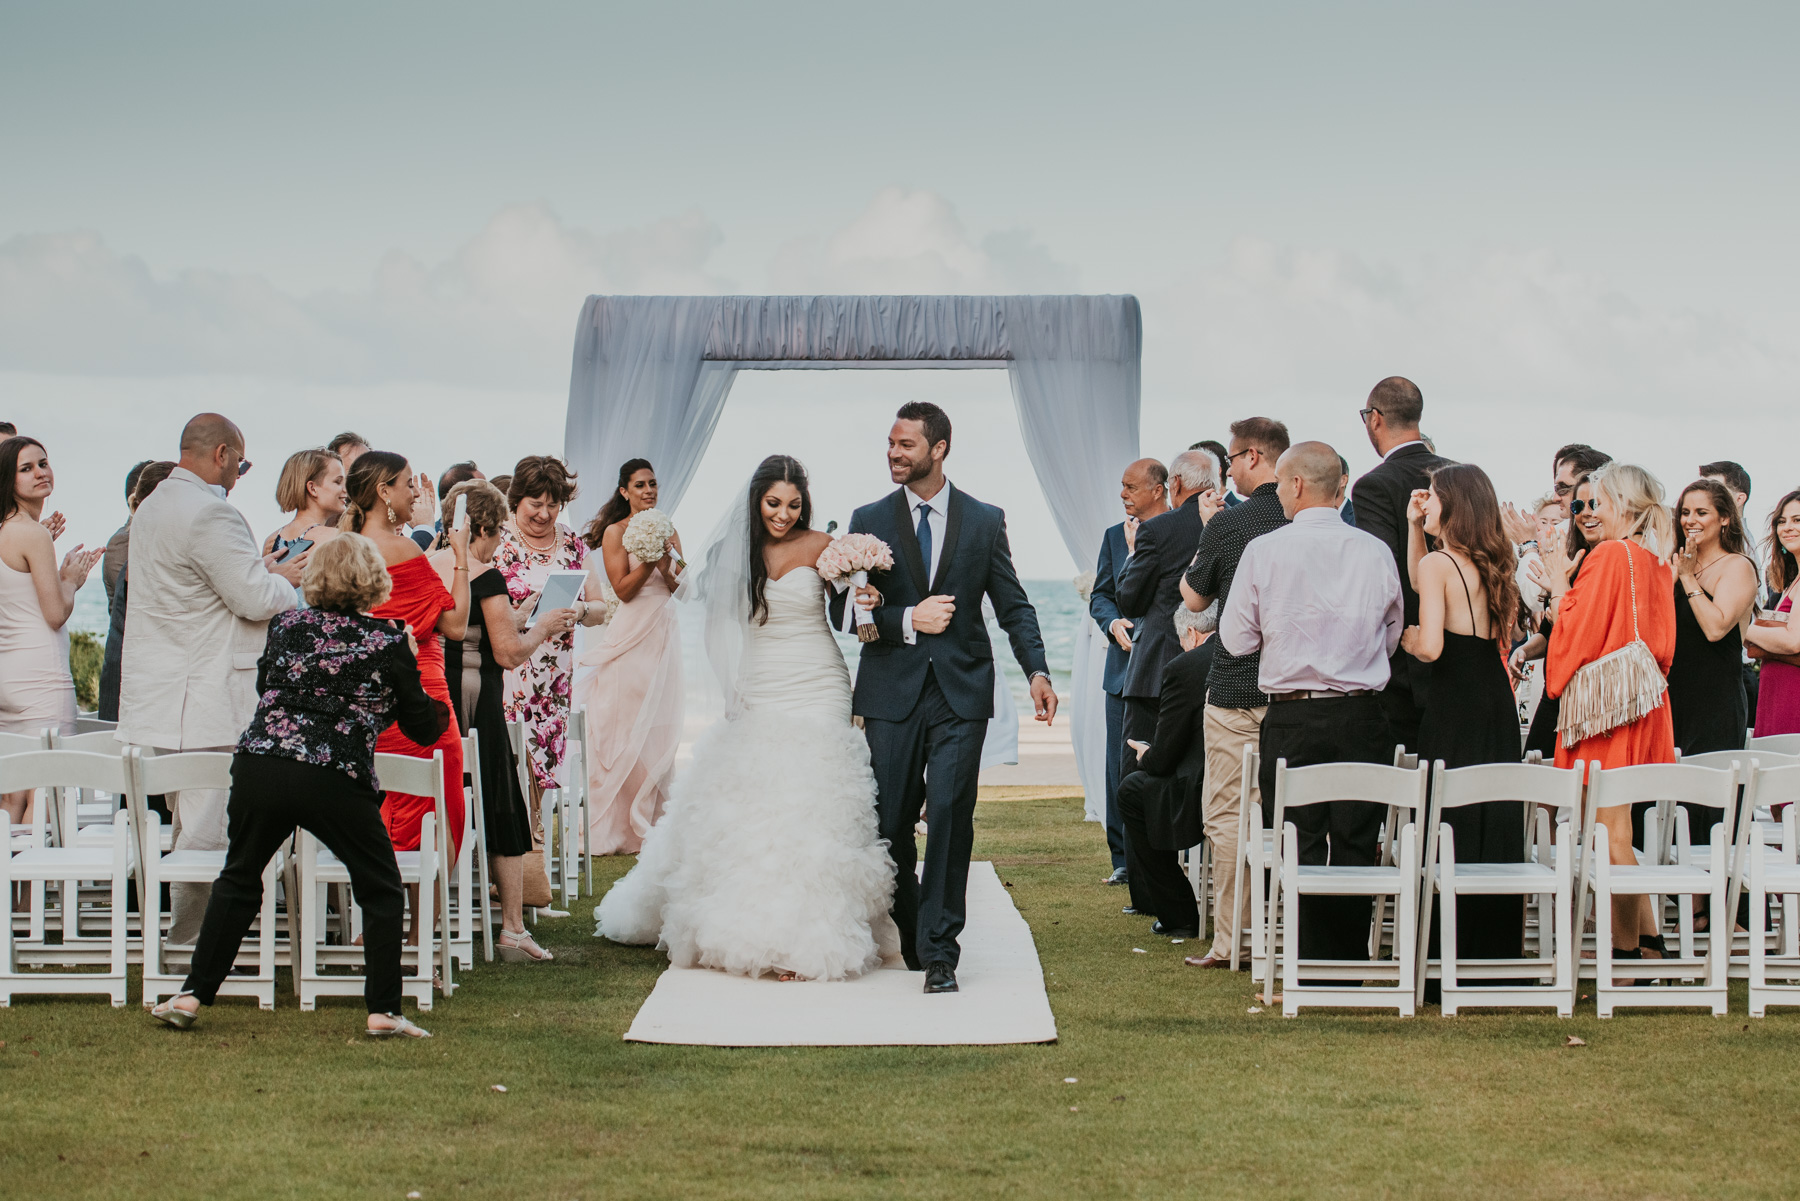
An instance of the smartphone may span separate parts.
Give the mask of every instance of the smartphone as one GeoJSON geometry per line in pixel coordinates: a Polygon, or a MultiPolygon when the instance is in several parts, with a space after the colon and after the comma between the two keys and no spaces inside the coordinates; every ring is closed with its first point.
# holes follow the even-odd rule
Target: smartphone
{"type": "Polygon", "coordinates": [[[466,498],[466,493],[458,495],[451,527],[454,531],[463,529],[466,523],[466,498]]]}
{"type": "Polygon", "coordinates": [[[305,552],[314,545],[314,541],[306,538],[299,538],[290,543],[284,550],[276,562],[285,562],[289,559],[305,552]]]}

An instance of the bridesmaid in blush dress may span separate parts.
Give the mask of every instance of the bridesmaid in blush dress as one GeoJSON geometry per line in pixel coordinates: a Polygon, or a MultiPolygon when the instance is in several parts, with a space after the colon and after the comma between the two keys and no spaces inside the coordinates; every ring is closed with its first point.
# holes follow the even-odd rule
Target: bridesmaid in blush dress
{"type": "MultiPolygon", "coordinates": [[[[454,555],[453,586],[448,591],[423,551],[397,528],[410,512],[420,486],[402,455],[372,449],[357,457],[346,482],[348,501],[339,527],[367,536],[381,552],[393,585],[391,595],[369,616],[405,621],[418,644],[418,667],[425,692],[452,707],[439,635],[460,643],[466,633],[470,603],[466,529],[445,535],[454,555]]],[[[461,738],[455,723],[450,723],[432,746],[417,745],[394,724],[380,733],[375,751],[427,759],[439,749],[444,755],[446,813],[452,856],[459,855],[465,819],[461,738]]],[[[430,798],[388,791],[384,795],[382,813],[396,851],[417,850],[420,844],[422,818],[434,808],[430,798]]]]}
{"type": "MultiPolygon", "coordinates": [[[[621,467],[617,492],[583,533],[588,546],[600,552],[609,585],[620,601],[617,613],[582,657],[575,682],[575,705],[587,705],[591,843],[594,854],[635,854],[662,813],[683,728],[684,698],[679,627],[673,602],[683,596],[680,536],[672,536],[661,560],[646,564],[624,550],[623,535],[631,516],[656,506],[658,491],[654,470],[646,460],[632,459],[621,467]]],[[[590,596],[600,594],[590,555],[590,596]]]]}

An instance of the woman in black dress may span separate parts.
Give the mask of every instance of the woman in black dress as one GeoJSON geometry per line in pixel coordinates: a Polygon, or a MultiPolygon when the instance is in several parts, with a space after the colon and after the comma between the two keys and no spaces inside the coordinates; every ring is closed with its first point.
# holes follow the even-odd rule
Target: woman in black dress
{"type": "MultiPolygon", "coordinates": [[[[1758,569],[1746,553],[1742,517],[1734,495],[1720,482],[1703,478],[1687,486],[1677,502],[1675,573],[1676,650],[1668,677],[1668,694],[1676,748],[1684,755],[1745,748],[1749,707],[1742,679],[1742,629],[1750,618],[1758,587],[1758,569]]],[[[1709,841],[1712,828],[1724,817],[1721,808],[1683,805],[1689,810],[1690,837],[1695,846],[1709,841]]]]}
{"type": "MultiPolygon", "coordinates": [[[[1414,492],[1409,509],[1408,571],[1420,598],[1419,625],[1406,630],[1401,647],[1429,665],[1432,702],[1422,717],[1418,749],[1422,763],[1441,761],[1449,768],[1520,760],[1519,721],[1506,668],[1505,651],[1520,610],[1511,544],[1504,532],[1494,488],[1484,471],[1475,465],[1455,464],[1434,471],[1429,490],[1414,492]],[[1427,551],[1427,538],[1435,540],[1436,549],[1427,551]]],[[[1520,802],[1494,802],[1450,809],[1440,819],[1451,827],[1458,863],[1522,862],[1524,855],[1524,812],[1520,802]]],[[[1467,958],[1517,958],[1523,955],[1524,897],[1500,895],[1459,898],[1457,920],[1458,955],[1467,958]]],[[[1430,954],[1437,954],[1436,914],[1434,910],[1430,954]]]]}
{"type": "Polygon", "coordinates": [[[471,610],[463,642],[445,644],[445,660],[452,699],[462,733],[476,735],[480,752],[484,826],[491,867],[501,903],[503,929],[495,943],[501,959],[511,962],[544,962],[554,958],[525,931],[523,919],[524,857],[534,851],[531,813],[521,790],[503,707],[505,670],[525,662],[545,640],[574,627],[574,609],[542,611],[528,631],[520,633],[503,577],[492,562],[507,515],[505,497],[484,479],[457,484],[443,499],[444,521],[453,521],[458,497],[465,498],[470,535],[469,549],[471,610]]]}

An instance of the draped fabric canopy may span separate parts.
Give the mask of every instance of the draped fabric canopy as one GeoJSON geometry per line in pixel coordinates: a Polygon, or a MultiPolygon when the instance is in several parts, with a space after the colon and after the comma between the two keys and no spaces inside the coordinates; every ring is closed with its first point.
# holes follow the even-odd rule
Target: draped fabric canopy
{"type": "MultiPolygon", "coordinates": [[[[577,325],[565,435],[565,459],[586,479],[610,479],[620,461],[641,456],[657,464],[662,505],[676,508],[705,454],[736,373],[739,369],[816,368],[990,367],[1007,370],[1027,452],[1060,533],[1074,561],[1083,568],[1095,562],[1103,533],[1117,516],[1116,481],[1121,468],[1139,455],[1141,319],[1137,298],[1126,296],[589,296],[577,325]]],[[[1091,818],[1104,796],[1104,705],[1100,686],[1105,644],[1091,621],[1081,621],[1076,635],[1072,686],[1074,743],[1091,818]]],[[[596,508],[605,498],[591,490],[584,503],[596,508]]]]}

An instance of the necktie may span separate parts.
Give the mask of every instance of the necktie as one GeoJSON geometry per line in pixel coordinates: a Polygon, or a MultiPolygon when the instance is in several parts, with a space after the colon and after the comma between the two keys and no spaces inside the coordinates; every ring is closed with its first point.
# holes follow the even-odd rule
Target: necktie
{"type": "Polygon", "coordinates": [[[917,538],[928,577],[927,587],[929,590],[932,559],[932,535],[929,523],[930,505],[926,502],[922,502],[917,505],[919,516],[917,531],[917,538]]]}

